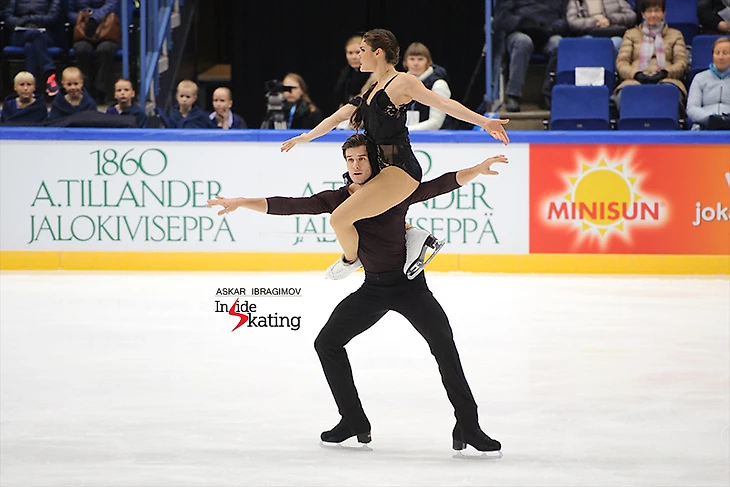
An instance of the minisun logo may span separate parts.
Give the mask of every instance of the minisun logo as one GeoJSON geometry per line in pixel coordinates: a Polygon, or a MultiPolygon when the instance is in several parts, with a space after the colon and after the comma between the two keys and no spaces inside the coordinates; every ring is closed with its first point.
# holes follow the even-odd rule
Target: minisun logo
{"type": "Polygon", "coordinates": [[[563,197],[562,201],[550,201],[547,210],[547,221],[573,221],[580,225],[581,232],[593,233],[603,237],[612,232],[624,233],[626,225],[636,221],[649,222],[659,222],[662,218],[662,208],[659,202],[645,200],[635,187],[637,179],[629,173],[625,164],[610,165],[602,158],[596,165],[581,164],[580,174],[568,178],[572,190],[563,197]]]}
{"type": "Polygon", "coordinates": [[[247,300],[240,303],[238,297],[230,307],[226,304],[218,300],[215,301],[215,313],[226,313],[238,320],[236,326],[231,330],[232,332],[244,325],[249,328],[288,328],[294,331],[300,330],[301,320],[301,316],[288,316],[280,315],[276,312],[265,315],[257,314],[258,305],[247,300]]]}

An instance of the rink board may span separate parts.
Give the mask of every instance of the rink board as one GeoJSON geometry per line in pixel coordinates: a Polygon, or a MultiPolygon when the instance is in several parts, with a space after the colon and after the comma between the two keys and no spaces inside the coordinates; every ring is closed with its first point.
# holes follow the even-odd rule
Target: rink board
{"type": "MultiPolygon", "coordinates": [[[[340,187],[345,166],[339,146],[349,133],[335,132],[283,154],[278,151],[282,141],[296,133],[285,131],[209,131],[61,129],[23,130],[3,127],[0,140],[0,269],[291,271],[322,270],[340,254],[326,215],[274,216],[242,210],[220,217],[204,204],[212,195],[260,197],[277,195],[299,197],[340,187]]],[[[429,267],[435,271],[657,274],[730,274],[730,133],[599,133],[511,132],[512,143],[507,148],[476,132],[441,132],[433,134],[412,134],[413,145],[427,181],[447,172],[473,166],[493,154],[507,154],[511,164],[498,166],[499,176],[481,176],[453,193],[412,205],[407,219],[449,243],[429,267]]]]}

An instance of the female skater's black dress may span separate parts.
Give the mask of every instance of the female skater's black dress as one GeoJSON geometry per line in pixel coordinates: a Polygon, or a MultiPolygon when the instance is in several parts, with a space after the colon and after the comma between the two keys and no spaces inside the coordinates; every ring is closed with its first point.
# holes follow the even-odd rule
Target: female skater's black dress
{"type": "Polygon", "coordinates": [[[422,176],[422,169],[412,149],[406,124],[407,113],[407,104],[396,107],[390,99],[385,89],[397,75],[374,94],[370,104],[360,96],[351,100],[350,104],[360,107],[364,125],[364,131],[368,141],[368,149],[371,160],[377,160],[377,167],[373,166],[373,172],[375,173],[387,166],[395,166],[404,170],[416,181],[421,182],[422,176]]]}

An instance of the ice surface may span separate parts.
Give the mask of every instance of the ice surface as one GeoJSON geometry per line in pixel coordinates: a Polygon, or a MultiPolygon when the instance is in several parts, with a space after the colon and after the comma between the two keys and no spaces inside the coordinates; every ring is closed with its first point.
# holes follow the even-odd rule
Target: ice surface
{"type": "MultiPolygon", "coordinates": [[[[0,273],[0,485],[5,486],[195,486],[272,485],[337,486],[409,485],[614,486],[727,486],[730,482],[728,431],[730,420],[730,281],[726,278],[610,277],[428,273],[429,285],[449,316],[467,377],[478,402],[482,429],[503,443],[503,459],[483,462],[454,460],[450,437],[454,416],[427,345],[402,317],[392,313],[347,346],[361,397],[374,429],[371,453],[320,448],[318,434],[340,420],[312,344],[335,304],[362,283],[361,272],[340,281],[326,281],[321,273],[0,273]],[[262,315],[301,316],[301,329],[242,327],[231,333],[238,319],[215,311],[217,287],[301,287],[303,297],[248,297],[262,315]]],[[[231,305],[233,297],[217,299],[231,305]]]]}

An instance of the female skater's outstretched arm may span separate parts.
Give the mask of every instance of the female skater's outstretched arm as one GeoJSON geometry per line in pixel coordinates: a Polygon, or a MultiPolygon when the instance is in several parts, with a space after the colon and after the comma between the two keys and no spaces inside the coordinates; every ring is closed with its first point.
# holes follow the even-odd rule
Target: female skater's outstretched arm
{"type": "Polygon", "coordinates": [[[342,107],[321,122],[314,128],[308,132],[295,137],[284,142],[281,147],[281,152],[287,152],[298,143],[303,142],[308,142],[329,132],[339,125],[343,121],[349,120],[356,108],[355,106],[349,104],[342,107]]]}

